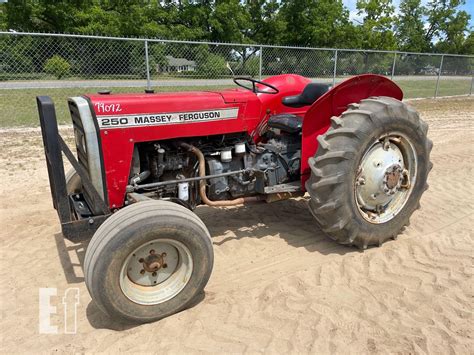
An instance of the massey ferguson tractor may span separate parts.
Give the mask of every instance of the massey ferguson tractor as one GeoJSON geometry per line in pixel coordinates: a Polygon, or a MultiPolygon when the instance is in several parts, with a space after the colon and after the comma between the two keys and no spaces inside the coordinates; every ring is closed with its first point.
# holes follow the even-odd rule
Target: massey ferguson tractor
{"type": "Polygon", "coordinates": [[[320,230],[338,243],[363,249],[395,238],[418,207],[421,196],[427,188],[427,177],[432,165],[429,159],[432,143],[427,137],[428,127],[415,110],[402,102],[402,92],[396,84],[385,77],[367,74],[354,77],[332,87],[298,75],[284,74],[260,81],[249,78],[234,78],[239,88],[225,90],[171,93],[115,94],[105,91],[98,94],[70,98],[68,103],[74,130],[76,155],[71,151],[58,133],[54,104],[46,95],[37,98],[53,202],[61,223],[63,236],[73,241],[91,237],[84,260],[85,282],[92,298],[99,308],[115,319],[136,322],[150,322],[170,315],[189,307],[208,282],[213,265],[213,251],[211,237],[205,225],[193,210],[200,205],[220,207],[260,203],[271,203],[309,193],[308,207],[315,219],[315,230],[320,230]],[[65,174],[63,155],[71,162],[72,170],[65,174]]]}

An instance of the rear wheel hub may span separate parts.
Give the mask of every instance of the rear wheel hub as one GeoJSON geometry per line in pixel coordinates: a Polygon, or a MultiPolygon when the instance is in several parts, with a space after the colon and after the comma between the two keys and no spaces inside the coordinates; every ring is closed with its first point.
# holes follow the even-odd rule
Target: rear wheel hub
{"type": "Polygon", "coordinates": [[[410,177],[414,178],[416,174],[416,156],[413,148],[410,142],[406,138],[394,134],[381,137],[370,146],[361,161],[355,183],[355,190],[356,200],[359,210],[364,218],[373,223],[383,223],[388,221],[395,217],[405,204],[410,192],[410,177]]]}
{"type": "Polygon", "coordinates": [[[403,178],[403,167],[399,164],[394,164],[385,171],[383,183],[384,183],[384,192],[389,195],[393,195],[397,190],[401,186],[403,178]]]}

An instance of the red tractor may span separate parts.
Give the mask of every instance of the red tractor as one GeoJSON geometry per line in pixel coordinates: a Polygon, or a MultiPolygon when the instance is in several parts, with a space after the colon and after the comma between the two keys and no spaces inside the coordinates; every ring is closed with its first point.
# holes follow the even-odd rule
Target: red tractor
{"type": "Polygon", "coordinates": [[[206,226],[193,211],[199,205],[226,206],[277,201],[308,193],[310,197],[308,206],[315,219],[315,226],[339,243],[364,249],[395,238],[418,207],[431,167],[429,159],[432,143],[427,137],[428,127],[415,110],[402,102],[402,91],[395,83],[382,76],[364,75],[351,78],[331,88],[298,75],[279,75],[260,81],[247,78],[234,78],[240,88],[217,91],[167,93],[121,94],[113,95],[109,92],[69,98],[69,108],[73,123],[77,155],[73,154],[58,133],[54,104],[48,96],[37,98],[53,201],[61,222],[63,235],[70,240],[92,237],[87,249],[84,262],[85,281],[92,298],[101,310],[115,318],[136,322],[151,322],[187,308],[208,283],[213,264],[213,252],[211,238],[206,226]],[[63,153],[74,167],[68,174],[64,173],[63,153]]]}

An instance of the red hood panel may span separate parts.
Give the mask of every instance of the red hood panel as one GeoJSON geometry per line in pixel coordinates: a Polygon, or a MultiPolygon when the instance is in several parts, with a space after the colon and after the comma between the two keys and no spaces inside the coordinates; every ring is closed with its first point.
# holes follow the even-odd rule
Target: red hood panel
{"type": "Polygon", "coordinates": [[[186,111],[218,108],[224,105],[224,99],[220,94],[215,92],[195,91],[168,93],[146,94],[125,94],[103,95],[97,94],[88,96],[92,102],[96,115],[101,116],[121,114],[122,115],[131,114],[160,113],[186,111]]]}
{"type": "Polygon", "coordinates": [[[150,142],[178,138],[217,135],[240,132],[252,132],[260,121],[261,103],[257,96],[251,92],[243,92],[237,91],[228,93],[198,91],[200,92],[191,92],[144,94],[88,95],[94,110],[100,131],[100,135],[110,208],[122,207],[128,181],[134,145],[141,142],[150,142]]]}
{"type": "Polygon", "coordinates": [[[226,103],[242,103],[251,101],[256,99],[257,95],[254,93],[248,90],[242,89],[229,89],[221,91],[219,93],[223,98],[226,103]]]}

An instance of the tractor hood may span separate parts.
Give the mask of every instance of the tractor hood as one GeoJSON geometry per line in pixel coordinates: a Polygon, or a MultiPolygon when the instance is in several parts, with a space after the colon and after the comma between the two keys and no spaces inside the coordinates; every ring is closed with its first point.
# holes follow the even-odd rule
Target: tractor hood
{"type": "MultiPolygon", "coordinates": [[[[100,127],[103,128],[105,122],[111,122],[107,120],[111,118],[116,118],[125,120],[122,116],[139,115],[148,115],[159,116],[165,114],[179,114],[193,112],[198,113],[203,112],[205,113],[214,110],[226,109],[230,106],[237,105],[248,104],[254,105],[259,102],[258,96],[248,90],[234,89],[219,91],[194,91],[170,93],[142,94],[96,94],[87,96],[92,106],[100,127]]],[[[114,122],[120,122],[115,119],[114,122]]]]}
{"type": "Polygon", "coordinates": [[[236,89],[229,89],[218,92],[223,98],[226,103],[243,103],[251,101],[256,99],[257,96],[252,92],[248,90],[236,89]]]}
{"type": "MultiPolygon", "coordinates": [[[[229,128],[232,131],[245,131],[246,126],[243,119],[258,119],[260,111],[260,99],[253,93],[246,90],[231,89],[218,92],[206,91],[194,91],[170,93],[144,94],[97,94],[86,96],[93,110],[98,123],[99,129],[159,127],[173,126],[191,123],[211,123],[224,126],[216,133],[227,133],[229,128]]],[[[210,132],[206,132],[206,136],[215,132],[210,132]]]]}
{"type": "Polygon", "coordinates": [[[202,110],[220,108],[225,102],[223,96],[216,92],[196,91],[191,91],[187,92],[146,94],[97,94],[88,96],[95,112],[96,116],[107,116],[160,113],[177,112],[196,110],[202,110]]]}
{"type": "Polygon", "coordinates": [[[228,134],[237,133],[251,133],[260,121],[261,102],[257,95],[249,91],[243,90],[225,90],[221,92],[194,91],[171,93],[143,94],[97,94],[81,97],[71,98],[70,102],[73,107],[77,107],[80,101],[85,105],[74,121],[93,122],[92,126],[94,133],[98,129],[105,174],[107,181],[109,201],[111,208],[122,205],[130,169],[130,164],[135,144],[180,138],[228,134]]]}

